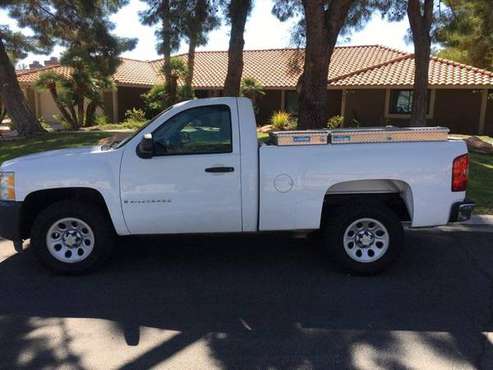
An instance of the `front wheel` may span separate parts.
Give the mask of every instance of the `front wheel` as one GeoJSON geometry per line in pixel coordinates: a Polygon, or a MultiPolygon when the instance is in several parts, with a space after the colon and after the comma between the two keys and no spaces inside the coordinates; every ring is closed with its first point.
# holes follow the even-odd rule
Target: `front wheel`
{"type": "Polygon", "coordinates": [[[31,232],[31,245],[41,263],[57,273],[72,274],[77,274],[85,272],[96,267],[109,257],[113,244],[114,234],[110,223],[106,216],[99,207],[91,204],[86,204],[75,201],[61,201],[53,204],[41,212],[37,217],[31,232]]]}
{"type": "Polygon", "coordinates": [[[374,204],[370,205],[355,205],[345,210],[339,208],[328,215],[322,231],[325,246],[336,260],[349,271],[358,274],[375,274],[387,268],[397,257],[403,244],[403,230],[400,220],[396,214],[382,204],[374,204]]]}

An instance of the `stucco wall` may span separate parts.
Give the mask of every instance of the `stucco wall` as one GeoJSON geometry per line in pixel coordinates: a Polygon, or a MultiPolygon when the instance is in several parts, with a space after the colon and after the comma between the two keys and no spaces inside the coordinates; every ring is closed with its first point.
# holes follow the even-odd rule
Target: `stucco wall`
{"type": "Polygon", "coordinates": [[[58,121],[56,117],[62,117],[52,97],[48,91],[42,91],[38,93],[38,117],[42,117],[45,120],[49,122],[54,122],[58,121]]]}
{"type": "Polygon", "coordinates": [[[345,119],[345,125],[351,124],[354,119],[358,121],[361,127],[384,125],[385,95],[385,90],[363,89],[365,90],[349,90],[346,94],[346,101],[344,117],[345,119]]]}
{"type": "MultiPolygon", "coordinates": [[[[62,118],[62,117],[51,95],[48,91],[37,91],[30,87],[23,90],[29,105],[33,113],[35,113],[38,119],[40,118],[48,122],[57,122],[57,118],[62,118]],[[38,110],[36,114],[36,101],[35,95],[37,94],[38,100],[38,110]]],[[[99,107],[96,111],[97,115],[104,113],[99,107]]]]}
{"type": "Polygon", "coordinates": [[[145,93],[149,90],[148,88],[132,87],[127,87],[120,86],[118,89],[118,118],[120,122],[124,119],[126,111],[133,108],[144,109],[144,102],[141,95],[145,93]]]}
{"type": "Polygon", "coordinates": [[[328,90],[328,116],[329,118],[341,114],[341,109],[342,91],[340,90],[328,90]]]}
{"type": "Polygon", "coordinates": [[[265,95],[259,97],[256,104],[257,110],[256,118],[259,125],[267,124],[275,111],[281,110],[281,94],[282,94],[280,90],[265,90],[265,95]]]}
{"type": "Polygon", "coordinates": [[[481,101],[481,95],[479,90],[459,89],[453,90],[437,90],[436,93],[434,119],[435,124],[447,127],[454,133],[475,134],[478,132],[481,101]]]}
{"type": "Polygon", "coordinates": [[[113,122],[113,93],[110,89],[109,91],[104,91],[103,94],[104,114],[107,118],[109,122],[113,122]]]}
{"type": "Polygon", "coordinates": [[[493,90],[491,90],[490,93],[487,105],[486,115],[485,128],[485,134],[492,136],[493,136],[493,90]]]}

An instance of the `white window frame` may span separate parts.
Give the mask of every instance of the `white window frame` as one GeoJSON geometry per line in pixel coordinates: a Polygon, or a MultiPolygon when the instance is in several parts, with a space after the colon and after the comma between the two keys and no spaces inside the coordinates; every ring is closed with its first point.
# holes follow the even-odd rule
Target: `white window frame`
{"type": "MultiPolygon", "coordinates": [[[[385,96],[385,118],[407,119],[411,117],[411,114],[402,114],[390,113],[390,99],[392,90],[410,90],[405,88],[387,88],[385,96]]],[[[427,119],[432,119],[434,116],[434,112],[436,93],[436,89],[430,89],[430,102],[429,111],[426,116],[427,119]]]]}

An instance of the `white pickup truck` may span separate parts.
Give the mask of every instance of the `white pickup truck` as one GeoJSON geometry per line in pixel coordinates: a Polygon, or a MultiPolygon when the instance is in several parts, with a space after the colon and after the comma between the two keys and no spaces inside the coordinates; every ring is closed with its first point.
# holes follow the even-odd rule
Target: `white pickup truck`
{"type": "Polygon", "coordinates": [[[288,230],[295,231],[320,230],[321,241],[334,258],[352,272],[370,274],[382,270],[396,257],[403,244],[402,222],[408,222],[411,227],[427,227],[469,219],[474,204],[465,199],[468,165],[467,148],[463,141],[417,142],[354,144],[294,145],[258,144],[254,113],[250,101],[244,98],[211,98],[178,103],[157,116],[133,136],[117,145],[51,151],[27,156],[4,162],[0,169],[0,235],[18,245],[24,239],[31,238],[31,246],[43,264],[59,273],[81,273],[98,265],[107,258],[113,248],[115,236],[184,233],[241,233],[288,230]]]}

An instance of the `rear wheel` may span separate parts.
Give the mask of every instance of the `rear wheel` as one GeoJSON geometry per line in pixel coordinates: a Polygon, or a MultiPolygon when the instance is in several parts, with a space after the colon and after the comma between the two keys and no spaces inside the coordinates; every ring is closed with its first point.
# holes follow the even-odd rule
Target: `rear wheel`
{"type": "Polygon", "coordinates": [[[382,204],[362,205],[356,204],[345,210],[339,208],[333,211],[328,215],[322,231],[324,244],[334,258],[344,267],[351,272],[361,274],[375,274],[387,268],[397,257],[403,244],[403,230],[400,220],[396,214],[382,204]]]}
{"type": "Polygon", "coordinates": [[[108,258],[113,246],[114,234],[110,223],[102,210],[95,205],[85,204],[75,201],[62,201],[54,204],[42,211],[37,217],[31,232],[31,244],[39,260],[46,266],[57,273],[76,274],[85,272],[98,266],[108,258]]]}

